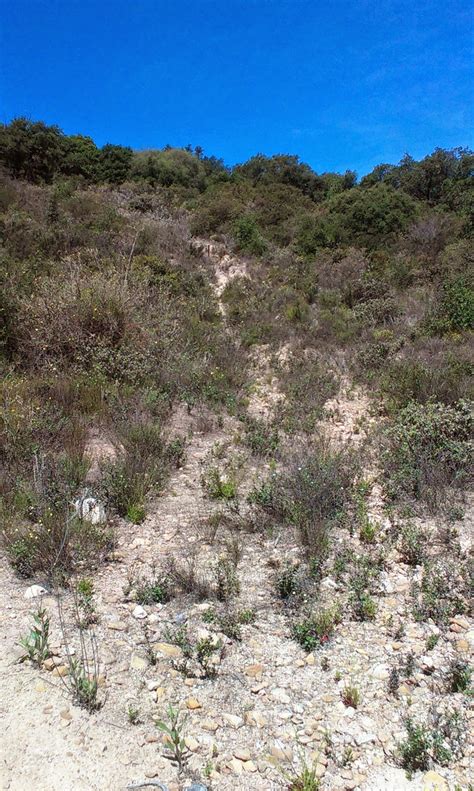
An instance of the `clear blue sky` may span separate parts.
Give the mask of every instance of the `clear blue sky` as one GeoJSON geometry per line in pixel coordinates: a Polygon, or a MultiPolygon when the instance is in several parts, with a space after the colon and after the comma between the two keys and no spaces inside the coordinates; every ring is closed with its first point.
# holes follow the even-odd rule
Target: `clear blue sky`
{"type": "Polygon", "coordinates": [[[362,174],[381,162],[397,162],[406,151],[419,158],[439,146],[473,145],[474,103],[472,49],[473,23],[467,0],[0,0],[0,119],[6,122],[18,114],[58,124],[68,133],[90,134],[100,146],[106,142],[127,144],[138,149],[192,143],[232,164],[257,153],[297,153],[319,171],[353,168],[362,174]]]}

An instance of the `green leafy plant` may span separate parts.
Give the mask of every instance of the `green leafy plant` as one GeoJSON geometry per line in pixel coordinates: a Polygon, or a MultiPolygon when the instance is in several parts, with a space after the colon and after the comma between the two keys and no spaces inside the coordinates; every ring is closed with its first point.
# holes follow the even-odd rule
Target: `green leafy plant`
{"type": "Polygon", "coordinates": [[[127,716],[128,722],[132,725],[136,725],[140,723],[140,715],[139,708],[133,704],[129,704],[127,708],[127,716]]]}
{"type": "Polygon", "coordinates": [[[157,720],[155,723],[156,727],[165,735],[166,756],[176,765],[179,773],[181,774],[185,767],[188,751],[185,742],[184,735],[188,719],[188,713],[184,714],[170,704],[166,711],[166,720],[157,720]]]}
{"type": "Polygon", "coordinates": [[[292,633],[294,638],[305,650],[309,652],[324,645],[328,642],[334,631],[336,625],[340,620],[340,611],[338,606],[334,606],[330,608],[320,610],[294,624],[292,628],[292,633]]]}
{"type": "MultiPolygon", "coordinates": [[[[74,602],[76,611],[75,618],[79,628],[79,650],[77,655],[71,648],[68,635],[69,633],[65,621],[61,595],[57,596],[59,618],[62,640],[66,648],[68,671],[67,676],[61,677],[62,682],[72,698],[74,704],[86,709],[90,713],[96,711],[102,707],[104,700],[99,697],[100,672],[100,663],[97,638],[93,631],[85,628],[81,621],[77,593],[74,602]]],[[[88,582],[84,589],[91,590],[88,582]]]]}
{"type": "Polygon", "coordinates": [[[449,691],[455,693],[462,692],[469,694],[471,690],[471,682],[473,674],[473,667],[466,661],[458,659],[454,659],[450,663],[447,674],[447,680],[449,691]]]}
{"type": "Polygon", "coordinates": [[[283,777],[288,784],[287,787],[288,791],[317,791],[320,787],[320,779],[318,776],[318,761],[317,759],[309,763],[302,748],[298,742],[298,766],[291,769],[290,771],[280,770],[283,777]]]}
{"type": "Polygon", "coordinates": [[[461,712],[457,709],[440,712],[432,712],[429,723],[416,723],[410,718],[406,719],[405,724],[407,735],[405,740],[398,745],[398,753],[401,765],[406,769],[408,776],[419,770],[428,770],[432,762],[445,766],[449,764],[454,756],[462,755],[465,736],[465,726],[461,712]]]}
{"type": "Polygon", "coordinates": [[[427,770],[430,764],[432,741],[431,734],[428,728],[421,724],[415,724],[411,719],[407,719],[405,724],[407,735],[405,740],[398,745],[398,750],[400,758],[401,764],[409,776],[419,770],[427,770]]]}
{"type": "Polygon", "coordinates": [[[399,546],[400,553],[404,562],[412,566],[416,566],[421,564],[425,557],[426,551],[426,543],[427,537],[425,532],[419,527],[410,523],[403,526],[400,533],[399,546]]]}
{"type": "Polygon", "coordinates": [[[211,467],[203,478],[203,485],[204,485],[208,495],[212,499],[232,500],[236,498],[237,494],[237,484],[235,479],[229,475],[227,476],[223,476],[217,467],[211,467]]]}
{"type": "Polygon", "coordinates": [[[362,542],[366,544],[371,544],[375,543],[378,530],[375,523],[366,518],[361,525],[359,531],[359,537],[362,542]]]}
{"type": "Polygon", "coordinates": [[[171,599],[171,586],[169,577],[165,575],[160,575],[149,579],[145,578],[139,578],[134,584],[137,602],[142,605],[147,605],[157,603],[165,603],[171,599]]]}
{"type": "Polygon", "coordinates": [[[439,635],[435,634],[431,634],[433,635],[429,635],[426,641],[426,650],[429,651],[433,650],[436,646],[439,640],[439,635]]]}
{"type": "Polygon", "coordinates": [[[136,525],[140,524],[144,521],[146,514],[146,510],[144,506],[140,504],[136,503],[130,503],[127,507],[126,514],[126,518],[131,522],[136,525]]]}
{"type": "Polygon", "coordinates": [[[50,656],[49,640],[50,622],[50,617],[45,608],[40,606],[33,614],[33,624],[28,635],[20,640],[20,645],[24,648],[26,652],[23,659],[28,659],[39,666],[50,656]]]}
{"type": "Polygon", "coordinates": [[[354,709],[358,708],[361,701],[361,696],[360,692],[356,686],[352,685],[346,685],[343,689],[341,693],[341,698],[345,706],[354,708],[354,709]]]}
{"type": "Polygon", "coordinates": [[[297,596],[301,593],[301,581],[298,576],[299,568],[297,565],[287,564],[280,573],[277,579],[277,590],[280,597],[285,600],[297,596]]]}

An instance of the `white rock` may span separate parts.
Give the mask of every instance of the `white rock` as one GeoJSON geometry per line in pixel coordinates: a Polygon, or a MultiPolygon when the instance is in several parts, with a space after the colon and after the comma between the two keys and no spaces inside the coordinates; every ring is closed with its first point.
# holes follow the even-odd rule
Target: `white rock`
{"type": "Polygon", "coordinates": [[[321,581],[320,588],[324,590],[333,590],[338,588],[337,583],[332,578],[328,577],[326,577],[321,581]]]}
{"type": "Polygon", "coordinates": [[[385,593],[390,594],[394,593],[394,587],[390,580],[389,576],[386,572],[382,572],[380,576],[380,580],[381,586],[385,593]]]}
{"type": "Polygon", "coordinates": [[[39,597],[48,594],[48,591],[43,587],[39,585],[32,585],[25,591],[24,598],[31,599],[39,597]]]}
{"type": "Polygon", "coordinates": [[[147,614],[145,610],[141,605],[137,605],[134,609],[132,613],[132,616],[137,619],[143,619],[147,617],[147,614]]]}
{"type": "Polygon", "coordinates": [[[372,733],[368,732],[356,732],[354,735],[354,739],[357,745],[361,746],[364,744],[376,741],[376,735],[372,733]]]}
{"type": "Polygon", "coordinates": [[[291,702],[291,699],[283,688],[277,688],[272,689],[271,694],[274,699],[279,702],[287,704],[291,702]]]}
{"type": "Polygon", "coordinates": [[[79,497],[74,503],[76,514],[79,518],[92,524],[101,524],[106,522],[106,513],[104,505],[94,497],[89,496],[87,497],[79,497]]]}
{"type": "Polygon", "coordinates": [[[376,679],[380,680],[384,680],[388,679],[389,675],[389,671],[386,665],[382,664],[377,664],[371,672],[371,676],[376,679]]]}

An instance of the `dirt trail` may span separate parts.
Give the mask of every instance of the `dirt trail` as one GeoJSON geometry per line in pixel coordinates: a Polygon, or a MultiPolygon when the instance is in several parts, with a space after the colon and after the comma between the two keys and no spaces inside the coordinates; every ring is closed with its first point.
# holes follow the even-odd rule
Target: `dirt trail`
{"type": "Polygon", "coordinates": [[[224,243],[220,243],[205,239],[195,239],[193,244],[202,254],[206,258],[211,262],[214,269],[215,279],[215,290],[218,302],[219,310],[224,317],[226,314],[226,307],[222,300],[222,294],[228,284],[234,279],[238,277],[247,277],[247,263],[241,258],[237,257],[230,253],[227,247],[224,243]]]}
{"type": "MultiPolygon", "coordinates": [[[[325,434],[330,440],[337,444],[355,448],[365,445],[375,427],[380,425],[380,419],[373,414],[374,406],[368,394],[359,387],[353,385],[347,375],[342,375],[338,393],[326,402],[324,407],[325,417],[321,424],[325,434]]],[[[364,476],[371,485],[370,492],[368,496],[368,517],[381,523],[387,522],[383,510],[384,504],[381,485],[379,481],[380,473],[377,459],[368,447],[363,456],[364,460],[363,469],[364,476]]]]}

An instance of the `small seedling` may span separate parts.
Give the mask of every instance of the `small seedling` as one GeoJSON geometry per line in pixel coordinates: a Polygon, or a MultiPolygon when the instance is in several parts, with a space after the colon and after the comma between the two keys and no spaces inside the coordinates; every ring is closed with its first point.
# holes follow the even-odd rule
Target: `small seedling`
{"type": "Polygon", "coordinates": [[[24,648],[26,652],[21,661],[28,659],[40,666],[50,656],[49,641],[50,617],[44,607],[39,607],[37,611],[33,614],[34,625],[32,626],[29,634],[20,640],[20,645],[24,648]]]}
{"type": "Polygon", "coordinates": [[[429,651],[433,650],[437,644],[439,640],[439,635],[433,634],[427,638],[426,643],[426,650],[429,651]]]}
{"type": "Polygon", "coordinates": [[[96,672],[88,672],[84,662],[73,659],[69,660],[69,675],[72,695],[75,703],[90,712],[98,710],[102,705],[98,698],[98,677],[96,672]]]}
{"type": "Polygon", "coordinates": [[[288,784],[287,787],[288,791],[317,791],[320,787],[320,780],[317,773],[318,759],[314,760],[311,764],[308,764],[306,757],[300,745],[298,745],[299,759],[299,765],[298,769],[294,768],[289,772],[281,770],[281,773],[288,784]]]}
{"type": "Polygon", "coordinates": [[[210,780],[212,773],[214,770],[214,766],[212,762],[213,761],[208,760],[204,766],[202,772],[202,773],[206,780],[210,780]]]}
{"type": "Polygon", "coordinates": [[[183,737],[188,718],[188,714],[182,714],[170,704],[166,711],[167,721],[161,720],[156,721],[156,727],[165,734],[165,742],[167,750],[166,756],[177,765],[178,771],[181,774],[185,766],[187,755],[187,748],[183,737]]]}
{"type": "Polygon", "coordinates": [[[140,504],[131,503],[127,507],[126,513],[126,517],[131,523],[136,525],[141,524],[144,520],[146,516],[146,510],[144,506],[140,504]]]}
{"type": "Polygon", "coordinates": [[[388,690],[391,695],[397,696],[400,683],[399,672],[397,667],[393,667],[391,670],[388,681],[388,690]]]}
{"type": "Polygon", "coordinates": [[[237,615],[238,620],[240,624],[244,625],[248,625],[254,623],[256,619],[256,615],[255,610],[251,609],[245,609],[239,611],[237,615]]]}
{"type": "Polygon", "coordinates": [[[360,691],[356,687],[352,685],[348,685],[344,687],[341,693],[341,697],[344,704],[348,707],[356,708],[359,706],[361,699],[360,691]]]}
{"type": "Polygon", "coordinates": [[[376,540],[377,530],[377,526],[367,518],[363,522],[360,528],[359,535],[361,542],[368,544],[374,544],[376,540]]]}
{"type": "Polygon", "coordinates": [[[416,668],[416,664],[415,659],[413,652],[409,652],[406,656],[402,661],[400,665],[400,668],[407,678],[411,678],[416,668]]]}
{"type": "Polygon", "coordinates": [[[354,754],[352,748],[349,746],[345,746],[341,759],[341,766],[344,767],[350,766],[354,760],[354,754]]]}
{"type": "Polygon", "coordinates": [[[470,689],[473,670],[469,663],[459,659],[455,659],[450,664],[448,671],[447,678],[449,691],[455,693],[464,692],[468,694],[470,689]]]}
{"type": "Polygon", "coordinates": [[[240,583],[237,575],[235,563],[229,558],[225,557],[221,557],[217,562],[215,569],[215,577],[217,589],[217,596],[220,601],[227,601],[230,597],[239,595],[240,589],[240,583]]]}
{"type": "Polygon", "coordinates": [[[127,708],[127,715],[128,721],[131,725],[135,725],[139,724],[140,720],[140,716],[138,707],[134,706],[133,704],[129,704],[127,708]]]}

